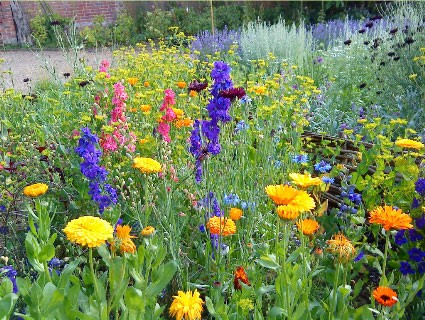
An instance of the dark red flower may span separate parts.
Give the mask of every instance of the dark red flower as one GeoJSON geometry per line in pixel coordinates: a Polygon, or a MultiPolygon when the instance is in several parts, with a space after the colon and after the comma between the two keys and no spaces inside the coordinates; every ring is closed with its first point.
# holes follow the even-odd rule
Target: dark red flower
{"type": "Polygon", "coordinates": [[[350,45],[352,41],[349,39],[345,41],[344,42],[345,45],[350,45]]]}
{"type": "Polygon", "coordinates": [[[208,84],[207,82],[199,82],[195,80],[196,81],[193,81],[189,84],[188,89],[189,93],[191,91],[193,91],[199,92],[207,88],[208,84]]]}
{"type": "Polygon", "coordinates": [[[245,89],[241,87],[239,88],[231,88],[226,90],[222,90],[219,95],[222,97],[231,99],[232,101],[236,98],[240,99],[246,95],[245,89]]]}
{"type": "Polygon", "coordinates": [[[398,31],[398,28],[393,28],[395,29],[391,29],[389,33],[393,35],[398,31]]]}
{"type": "Polygon", "coordinates": [[[247,285],[247,286],[251,286],[250,285],[247,274],[242,266],[240,266],[236,268],[234,275],[234,289],[237,290],[242,290],[242,287],[239,281],[240,281],[247,285]]]}
{"type": "Polygon", "coordinates": [[[373,26],[373,22],[371,21],[367,23],[364,25],[368,28],[371,28],[373,26]]]}

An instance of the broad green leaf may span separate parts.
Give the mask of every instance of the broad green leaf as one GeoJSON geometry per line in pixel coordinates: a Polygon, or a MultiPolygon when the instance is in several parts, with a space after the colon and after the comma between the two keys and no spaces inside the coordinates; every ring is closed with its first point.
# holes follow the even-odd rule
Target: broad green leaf
{"type": "Polygon", "coordinates": [[[256,260],[257,263],[266,268],[276,270],[282,267],[276,262],[276,258],[275,255],[271,254],[270,254],[266,256],[263,256],[259,259],[256,260]]]}
{"type": "Polygon", "coordinates": [[[163,269],[161,273],[161,277],[154,282],[149,284],[146,290],[146,295],[148,299],[152,297],[157,296],[166,286],[171,280],[177,270],[177,263],[174,261],[170,261],[163,266],[163,269]]]}

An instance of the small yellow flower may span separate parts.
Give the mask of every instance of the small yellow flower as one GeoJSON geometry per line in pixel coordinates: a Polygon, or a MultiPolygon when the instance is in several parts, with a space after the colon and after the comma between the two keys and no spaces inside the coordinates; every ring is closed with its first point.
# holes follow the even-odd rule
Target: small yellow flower
{"type": "Polygon", "coordinates": [[[196,91],[192,90],[189,92],[189,96],[192,97],[196,97],[198,95],[196,91]]]}
{"type": "Polygon", "coordinates": [[[154,227],[150,226],[148,226],[143,229],[142,228],[141,235],[146,238],[147,238],[152,236],[155,232],[156,231],[154,227]]]}
{"type": "Polygon", "coordinates": [[[140,108],[144,113],[146,113],[150,112],[150,111],[152,107],[151,105],[141,105],[140,108]]]}
{"type": "Polygon", "coordinates": [[[25,196],[30,197],[37,197],[43,195],[47,192],[49,186],[43,183],[37,183],[28,186],[24,188],[23,192],[25,196]]]}
{"type": "Polygon", "coordinates": [[[411,74],[407,77],[409,77],[409,79],[414,80],[417,78],[417,74],[411,74]]]}

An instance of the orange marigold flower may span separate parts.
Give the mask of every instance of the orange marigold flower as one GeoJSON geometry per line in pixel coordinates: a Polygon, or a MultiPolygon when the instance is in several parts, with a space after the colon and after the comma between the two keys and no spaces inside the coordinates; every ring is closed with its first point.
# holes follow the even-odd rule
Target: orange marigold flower
{"type": "Polygon", "coordinates": [[[269,197],[274,201],[276,205],[282,206],[286,206],[286,208],[282,208],[279,210],[290,211],[296,212],[298,213],[311,210],[315,207],[314,199],[310,197],[308,193],[303,190],[298,190],[290,186],[286,185],[270,185],[266,186],[265,190],[269,197]]]}
{"type": "Polygon", "coordinates": [[[298,221],[297,224],[298,229],[305,235],[310,235],[314,233],[318,230],[320,226],[318,222],[314,220],[310,219],[303,219],[305,220],[298,221]]]}
{"type": "Polygon", "coordinates": [[[332,236],[331,240],[327,241],[328,246],[327,251],[328,251],[334,254],[338,257],[339,261],[342,262],[348,261],[353,258],[356,254],[356,250],[349,240],[341,233],[339,233],[333,236],[332,236]]]}
{"type": "Polygon", "coordinates": [[[373,296],[376,301],[380,304],[382,305],[391,307],[392,306],[398,301],[397,297],[397,293],[390,288],[389,287],[379,286],[373,292],[373,296]]]}
{"type": "Polygon", "coordinates": [[[147,113],[151,110],[152,106],[148,105],[141,105],[140,108],[144,113],[147,113]]]}
{"type": "Polygon", "coordinates": [[[23,193],[25,196],[34,198],[45,194],[46,193],[48,189],[48,185],[43,183],[37,183],[25,187],[23,191],[23,193]]]}
{"type": "Polygon", "coordinates": [[[231,208],[229,214],[230,218],[235,221],[239,220],[243,215],[243,211],[241,209],[237,208],[231,208]]]}
{"type": "Polygon", "coordinates": [[[211,234],[213,234],[225,236],[232,235],[236,233],[236,226],[233,220],[232,219],[215,216],[211,218],[210,218],[206,225],[208,229],[209,229],[211,234]]]}
{"type": "Polygon", "coordinates": [[[130,235],[131,229],[131,227],[127,225],[117,225],[116,230],[116,235],[115,239],[111,243],[111,249],[114,253],[117,247],[118,247],[122,253],[126,252],[131,253],[135,253],[136,249],[135,245],[131,239],[137,237],[130,235]]]}
{"type": "Polygon", "coordinates": [[[137,83],[139,79],[134,77],[131,77],[127,79],[128,83],[133,86],[137,83]]]}
{"type": "Polygon", "coordinates": [[[192,90],[190,90],[189,95],[191,97],[196,97],[198,95],[196,91],[192,90]]]}
{"type": "Polygon", "coordinates": [[[178,81],[177,84],[177,85],[180,89],[184,89],[187,85],[186,82],[182,81],[178,81]]]}
{"type": "Polygon", "coordinates": [[[151,84],[147,81],[145,81],[144,84],[145,87],[149,87],[150,85],[151,84]]]}
{"type": "Polygon", "coordinates": [[[370,212],[370,216],[369,221],[371,223],[381,224],[387,231],[392,230],[412,229],[413,227],[412,223],[412,218],[407,214],[403,213],[401,209],[397,209],[397,210],[390,206],[385,205],[384,207],[381,206],[376,208],[370,212]]]}
{"type": "Polygon", "coordinates": [[[194,121],[188,118],[183,119],[179,120],[178,120],[174,122],[174,125],[178,128],[187,127],[191,127],[193,125],[194,121]]]}
{"type": "Polygon", "coordinates": [[[303,188],[307,188],[311,186],[316,186],[322,184],[322,180],[318,177],[313,178],[310,174],[291,173],[289,176],[295,184],[299,187],[303,188]]]}
{"type": "Polygon", "coordinates": [[[247,286],[251,286],[250,285],[247,274],[242,266],[240,266],[236,268],[234,275],[234,289],[237,290],[242,290],[242,286],[240,282],[241,282],[247,285],[247,286]]]}
{"type": "Polygon", "coordinates": [[[395,145],[404,148],[416,149],[420,149],[424,148],[424,144],[420,142],[414,140],[408,139],[398,139],[395,143],[395,145]]]}

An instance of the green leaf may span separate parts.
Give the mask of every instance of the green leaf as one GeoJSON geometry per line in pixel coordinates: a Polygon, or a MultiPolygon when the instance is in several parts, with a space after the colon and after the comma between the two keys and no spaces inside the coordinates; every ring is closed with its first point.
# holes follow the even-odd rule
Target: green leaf
{"type": "Polygon", "coordinates": [[[268,318],[271,317],[275,318],[278,317],[283,316],[281,315],[287,316],[287,312],[283,309],[275,306],[271,308],[268,313],[268,318]]]}
{"type": "Polygon", "coordinates": [[[17,295],[13,293],[10,293],[6,295],[0,300],[0,319],[9,319],[11,314],[12,313],[17,300],[18,300],[18,295],[17,295]]]}
{"type": "Polygon", "coordinates": [[[166,286],[171,280],[177,270],[177,263],[174,261],[170,261],[163,266],[160,278],[158,279],[154,282],[149,284],[149,285],[146,290],[146,294],[147,298],[150,298],[158,295],[166,286]]]}
{"type": "Polygon", "coordinates": [[[52,259],[55,255],[55,248],[52,244],[48,243],[43,247],[39,253],[38,258],[41,261],[48,261],[52,259]]]}
{"type": "Polygon", "coordinates": [[[143,295],[142,291],[133,287],[128,287],[124,295],[124,297],[125,303],[128,309],[133,310],[137,310],[141,312],[144,312],[146,300],[144,296],[143,295]]]}
{"type": "Polygon", "coordinates": [[[258,289],[256,293],[258,294],[256,295],[261,295],[271,292],[275,290],[275,286],[273,285],[265,285],[267,286],[262,286],[258,289]]]}
{"type": "Polygon", "coordinates": [[[276,258],[275,255],[271,254],[270,254],[266,256],[263,256],[259,259],[256,260],[257,263],[266,268],[276,270],[282,267],[276,262],[276,258]]]}
{"type": "Polygon", "coordinates": [[[207,296],[205,298],[205,304],[209,313],[213,316],[216,317],[217,315],[214,307],[213,304],[212,300],[207,296]]]}

